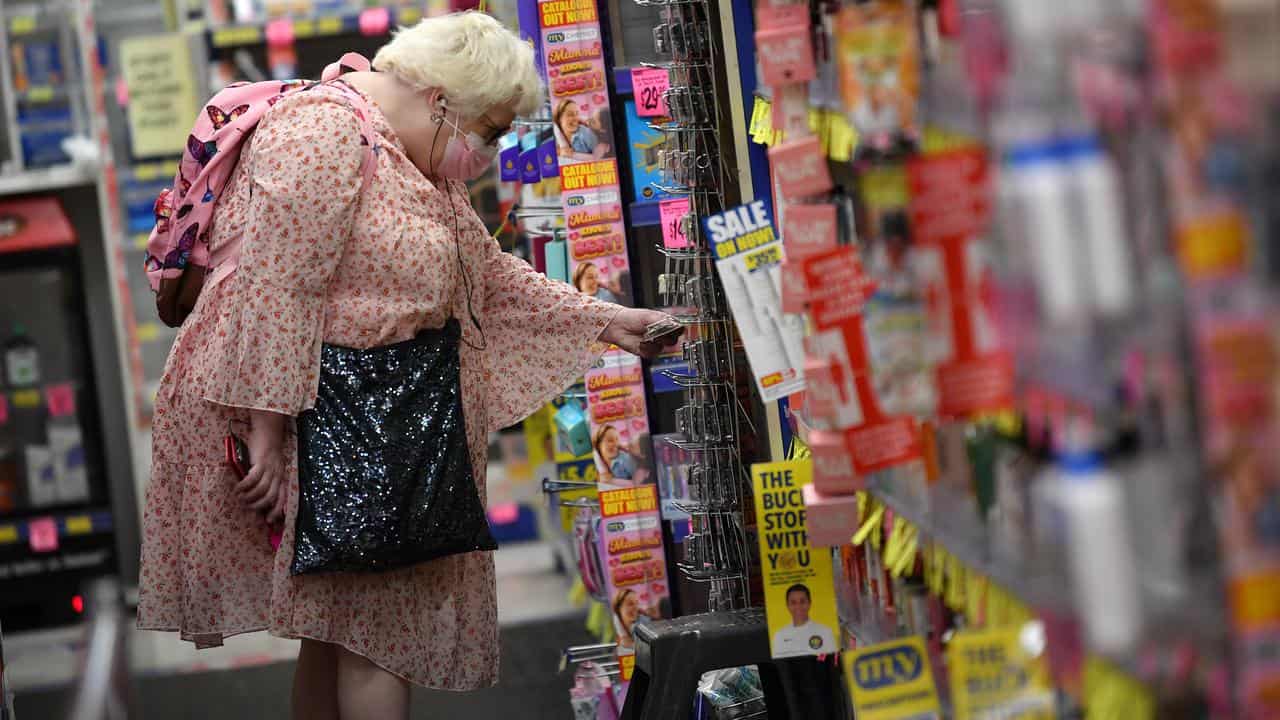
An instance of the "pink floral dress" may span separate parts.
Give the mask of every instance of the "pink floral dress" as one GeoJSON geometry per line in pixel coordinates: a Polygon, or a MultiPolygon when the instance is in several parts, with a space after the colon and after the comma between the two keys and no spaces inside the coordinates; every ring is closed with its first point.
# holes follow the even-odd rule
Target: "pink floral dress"
{"type": "Polygon", "coordinates": [[[359,123],[336,89],[324,87],[287,96],[263,118],[223,196],[210,239],[214,246],[243,234],[242,258],[237,272],[203,290],[198,305],[182,327],[171,352],[156,402],[152,477],[145,502],[138,623],[140,628],[175,631],[201,647],[220,645],[226,636],[267,629],[275,635],[336,643],[417,684],[454,691],[493,685],[499,668],[494,566],[490,553],[467,553],[392,572],[289,576],[297,502],[296,449],[289,435],[290,491],[283,541],[273,552],[263,518],[238,503],[220,442],[230,422],[247,421],[249,407],[296,415],[315,402],[321,342],[367,348],[401,341],[456,316],[464,330],[461,350],[463,403],[474,474],[483,499],[488,434],[529,414],[583,373],[601,349],[595,341],[618,309],[544,277],[498,247],[472,209],[463,183],[435,186],[418,171],[379,111],[372,110],[377,139],[377,171],[362,189],[359,123]],[[484,334],[471,323],[467,300],[468,281],[471,306],[484,334]]]}

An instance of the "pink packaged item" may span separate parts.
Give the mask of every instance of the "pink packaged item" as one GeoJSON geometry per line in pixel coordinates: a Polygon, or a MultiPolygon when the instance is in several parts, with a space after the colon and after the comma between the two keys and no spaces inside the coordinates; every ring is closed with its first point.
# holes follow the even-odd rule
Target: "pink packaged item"
{"type": "Polygon", "coordinates": [[[770,149],[769,156],[772,172],[779,195],[789,201],[822,194],[831,190],[833,186],[826,159],[821,149],[819,139],[813,135],[785,142],[770,149]]]}
{"type": "Polygon", "coordinates": [[[760,62],[764,84],[775,87],[787,84],[804,83],[814,79],[816,75],[810,31],[808,24],[800,24],[758,31],[755,36],[758,57],[760,62]]]}
{"type": "Polygon", "coordinates": [[[834,495],[853,494],[863,486],[855,470],[853,460],[843,433],[814,430],[810,435],[810,449],[813,465],[813,486],[820,489],[823,493],[834,495]]]}
{"type": "Polygon", "coordinates": [[[809,543],[814,546],[827,547],[838,547],[850,543],[852,537],[858,528],[859,516],[857,495],[830,495],[820,491],[814,484],[802,487],[803,496],[806,508],[806,527],[809,543]]]}

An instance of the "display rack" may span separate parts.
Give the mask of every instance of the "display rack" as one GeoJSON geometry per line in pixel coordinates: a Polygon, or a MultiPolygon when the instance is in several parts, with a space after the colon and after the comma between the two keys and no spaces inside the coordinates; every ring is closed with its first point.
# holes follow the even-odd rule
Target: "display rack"
{"type": "Polygon", "coordinates": [[[688,198],[690,211],[678,221],[687,246],[657,248],[665,263],[658,281],[659,300],[689,329],[681,352],[688,371],[659,371],[684,392],[684,405],[676,411],[676,427],[683,438],[667,441],[694,457],[688,472],[689,501],[675,505],[691,517],[691,533],[683,540],[684,556],[678,568],[690,581],[707,584],[709,610],[728,610],[751,606],[750,576],[752,551],[747,535],[748,480],[741,457],[739,424],[745,414],[738,401],[738,377],[734,327],[714,263],[715,257],[698,219],[724,210],[731,180],[721,147],[723,111],[720,105],[715,62],[719,44],[712,30],[714,4],[698,0],[679,3],[636,2],[659,10],[660,23],[653,33],[654,50],[667,61],[646,65],[666,71],[670,83],[663,97],[670,116],[650,125],[666,137],[656,157],[662,179],[656,187],[669,196],[688,198]]]}

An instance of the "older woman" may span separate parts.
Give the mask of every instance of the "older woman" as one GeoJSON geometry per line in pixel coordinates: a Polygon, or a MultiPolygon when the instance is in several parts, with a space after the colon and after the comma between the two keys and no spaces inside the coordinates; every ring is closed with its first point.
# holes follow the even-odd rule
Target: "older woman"
{"type": "Polygon", "coordinates": [[[158,394],[154,428],[153,473],[146,500],[138,624],[141,628],[176,631],[199,647],[219,646],[227,636],[261,630],[302,641],[293,690],[294,718],[407,718],[410,683],[456,691],[494,684],[498,667],[495,581],[491,554],[468,552],[388,571],[291,575],[299,500],[294,418],[315,405],[323,347],[382,348],[459,319],[462,406],[469,459],[483,499],[487,434],[526,416],[582,374],[606,341],[643,355],[659,349],[641,341],[645,326],[665,317],[656,311],[620,308],[549,280],[497,247],[470,206],[464,181],[488,169],[496,142],[516,116],[537,109],[541,92],[530,47],[490,17],[469,13],[431,18],[398,33],[374,58],[374,72],[343,75],[347,88],[324,85],[285,96],[263,117],[221,199],[209,242],[214,246],[244,237],[237,273],[205,291],[176,338],[158,394]],[[239,483],[224,464],[219,438],[228,426],[243,428],[253,470],[239,483]],[[360,123],[346,97],[362,95],[375,135],[375,172],[363,180],[360,123]],[[284,521],[278,550],[268,540],[268,526],[284,521]]]}

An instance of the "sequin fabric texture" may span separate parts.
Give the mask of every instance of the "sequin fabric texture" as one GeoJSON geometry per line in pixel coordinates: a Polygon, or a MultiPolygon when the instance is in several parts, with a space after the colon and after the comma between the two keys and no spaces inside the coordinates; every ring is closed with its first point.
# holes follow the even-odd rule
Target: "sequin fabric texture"
{"type": "Polygon", "coordinates": [[[290,485],[284,536],[278,551],[273,551],[262,518],[241,506],[233,492],[234,478],[222,462],[222,439],[229,421],[244,422],[251,407],[296,416],[315,403],[322,343],[364,349],[403,341],[454,318],[470,317],[456,254],[460,248],[484,337],[465,319],[460,357],[463,414],[477,492],[484,501],[488,433],[523,418],[573,382],[599,354],[593,342],[618,310],[536,273],[526,263],[500,250],[471,209],[463,183],[432,184],[417,170],[375,106],[373,121],[379,147],[376,174],[361,192],[359,124],[334,90],[319,89],[286,97],[264,116],[220,201],[210,243],[244,235],[240,268],[225,281],[204,288],[195,309],[179,331],[157,393],[153,430],[153,463],[144,509],[138,623],[141,628],[176,631],[199,646],[219,646],[227,636],[264,629],[282,637],[307,637],[338,644],[419,685],[462,691],[494,684],[498,666],[495,582],[491,553],[464,553],[388,572],[290,575],[297,504],[296,451],[293,435],[286,442],[285,459],[290,485]]]}
{"type": "Polygon", "coordinates": [[[297,417],[300,496],[292,573],[376,571],[402,567],[455,553],[497,549],[474,484],[465,434],[459,380],[459,322],[451,318],[442,329],[422,331],[412,340],[372,349],[347,348],[326,344],[322,348],[319,386],[315,407],[297,417]]]}

